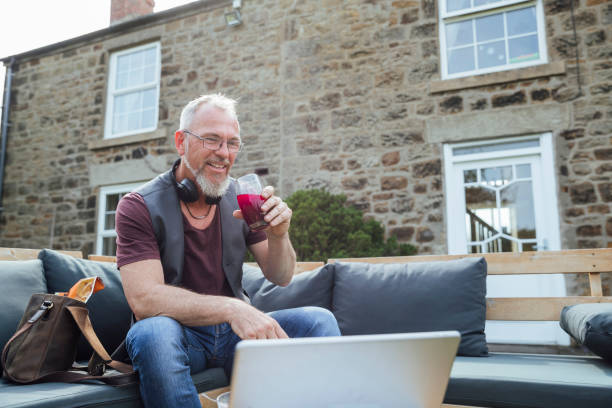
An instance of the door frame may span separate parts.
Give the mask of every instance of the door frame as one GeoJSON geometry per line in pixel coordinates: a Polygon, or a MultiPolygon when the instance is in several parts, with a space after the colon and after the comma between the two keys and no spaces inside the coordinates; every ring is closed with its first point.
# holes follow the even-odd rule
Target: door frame
{"type": "MultiPolygon", "coordinates": [[[[457,184],[456,179],[457,165],[469,162],[487,161],[497,159],[515,158],[527,156],[539,156],[540,175],[534,174],[532,176],[534,190],[534,203],[539,203],[540,209],[535,208],[536,216],[536,225],[542,225],[544,232],[538,234],[538,246],[543,249],[550,250],[561,250],[560,229],[557,198],[558,194],[554,163],[554,152],[551,133],[544,133],[535,135],[446,144],[443,145],[445,181],[447,246],[449,254],[467,254],[466,235],[464,217],[464,210],[461,214],[460,222],[457,222],[457,208],[448,204],[464,196],[461,190],[463,183],[457,184]],[[454,148],[486,146],[532,140],[539,140],[539,146],[527,147],[483,153],[474,153],[457,156],[452,155],[454,148]],[[535,197],[539,190],[542,200],[535,197]],[[554,209],[554,211],[546,211],[546,209],[554,209]],[[538,221],[538,213],[541,214],[538,221]]],[[[462,200],[460,205],[465,206],[462,200]]]]}

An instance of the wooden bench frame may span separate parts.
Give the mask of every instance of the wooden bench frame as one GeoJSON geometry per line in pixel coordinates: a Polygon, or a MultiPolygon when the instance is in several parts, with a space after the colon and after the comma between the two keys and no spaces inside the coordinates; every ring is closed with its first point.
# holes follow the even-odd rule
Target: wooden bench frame
{"type": "MultiPolygon", "coordinates": [[[[487,262],[488,275],[577,274],[587,274],[590,288],[590,296],[543,297],[513,297],[487,298],[487,310],[486,319],[491,320],[514,321],[558,321],[563,307],[576,304],[591,303],[612,302],[612,296],[603,296],[601,273],[612,273],[612,247],[604,249],[586,249],[534,252],[454,255],[433,255],[386,257],[329,259],[327,263],[342,262],[399,263],[441,261],[483,256],[487,262]]],[[[36,259],[39,249],[0,248],[0,260],[17,260],[36,259]]],[[[298,262],[294,274],[322,267],[324,262],[298,262]]],[[[89,255],[90,260],[106,262],[116,262],[115,256],[89,255]]],[[[58,251],[77,258],[82,258],[81,251],[58,251]]]]}
{"type": "Polygon", "coordinates": [[[590,288],[590,296],[540,297],[517,297],[487,298],[487,307],[486,318],[490,320],[515,321],[558,321],[562,310],[564,306],[588,303],[612,302],[612,296],[603,296],[601,273],[607,273],[612,272],[612,247],[604,249],[589,249],[533,252],[511,253],[472,254],[464,255],[437,255],[365,258],[330,259],[328,263],[339,262],[399,263],[441,261],[471,257],[484,257],[487,262],[487,271],[489,275],[578,274],[588,274],[590,288]]]}
{"type": "MultiPolygon", "coordinates": [[[[23,260],[28,260],[37,259],[40,249],[9,248],[5,247],[0,247],[0,260],[16,261],[23,260]]],[[[67,255],[81,259],[83,258],[81,251],[56,251],[67,255]]]]}

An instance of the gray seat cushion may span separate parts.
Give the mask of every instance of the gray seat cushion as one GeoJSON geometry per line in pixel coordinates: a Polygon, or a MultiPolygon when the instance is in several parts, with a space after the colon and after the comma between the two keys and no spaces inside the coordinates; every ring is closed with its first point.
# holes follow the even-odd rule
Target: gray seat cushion
{"type": "MultiPolygon", "coordinates": [[[[43,263],[49,293],[68,291],[74,283],[83,278],[97,276],[101,278],[104,284],[105,288],[92,296],[87,305],[94,330],[108,353],[112,353],[123,341],[130,326],[131,318],[131,311],[123,292],[120,275],[115,263],[97,262],[74,258],[49,249],[45,249],[39,252],[39,258],[43,263]]],[[[77,359],[81,360],[89,358],[93,351],[83,337],[78,344],[77,359]]]]}
{"type": "Polygon", "coordinates": [[[341,262],[335,264],[332,311],[336,317],[343,335],[456,330],[462,334],[458,355],[483,356],[487,354],[487,349],[484,331],[486,314],[486,261],[482,258],[464,258],[450,261],[421,262],[394,264],[345,263],[341,262]]]}
{"type": "Polygon", "coordinates": [[[464,357],[457,357],[454,363],[444,403],[497,408],[508,407],[517,408],[523,407],[538,408],[574,408],[578,407],[601,408],[612,406],[612,365],[597,357],[490,353],[488,358],[464,357]]]}
{"type": "MultiPolygon", "coordinates": [[[[123,387],[113,387],[108,385],[77,383],[73,384],[63,383],[43,383],[27,385],[18,385],[10,383],[3,379],[0,382],[0,405],[4,408],[23,408],[27,407],[46,408],[99,407],[128,408],[142,408],[137,384],[123,387]]],[[[222,368],[213,368],[193,375],[192,378],[199,393],[227,385],[229,384],[222,368]]]]}
{"type": "Polygon", "coordinates": [[[6,343],[16,330],[31,296],[34,293],[47,293],[47,286],[43,270],[42,262],[39,260],[29,260],[25,261],[0,261],[0,352],[6,343]]]}

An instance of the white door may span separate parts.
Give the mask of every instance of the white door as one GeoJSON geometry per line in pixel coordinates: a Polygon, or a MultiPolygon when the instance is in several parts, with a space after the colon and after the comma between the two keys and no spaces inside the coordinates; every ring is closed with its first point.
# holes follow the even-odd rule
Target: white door
{"type": "MultiPolygon", "coordinates": [[[[446,173],[448,245],[450,254],[560,250],[559,230],[551,138],[550,134],[532,136],[473,143],[465,143],[445,146],[445,169],[446,173]]],[[[559,327],[557,322],[505,322],[487,321],[486,332],[488,342],[496,343],[553,344],[569,344],[569,338],[559,327]]],[[[564,277],[560,275],[488,276],[487,281],[487,297],[550,297],[566,295],[564,277]]]]}

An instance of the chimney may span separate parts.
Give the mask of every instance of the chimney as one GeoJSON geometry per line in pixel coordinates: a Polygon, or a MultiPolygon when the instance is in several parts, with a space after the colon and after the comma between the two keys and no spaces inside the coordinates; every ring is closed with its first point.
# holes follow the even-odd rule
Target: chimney
{"type": "Polygon", "coordinates": [[[115,25],[126,21],[132,19],[152,13],[154,8],[155,2],[154,0],[111,0],[110,26],[115,25]]]}

